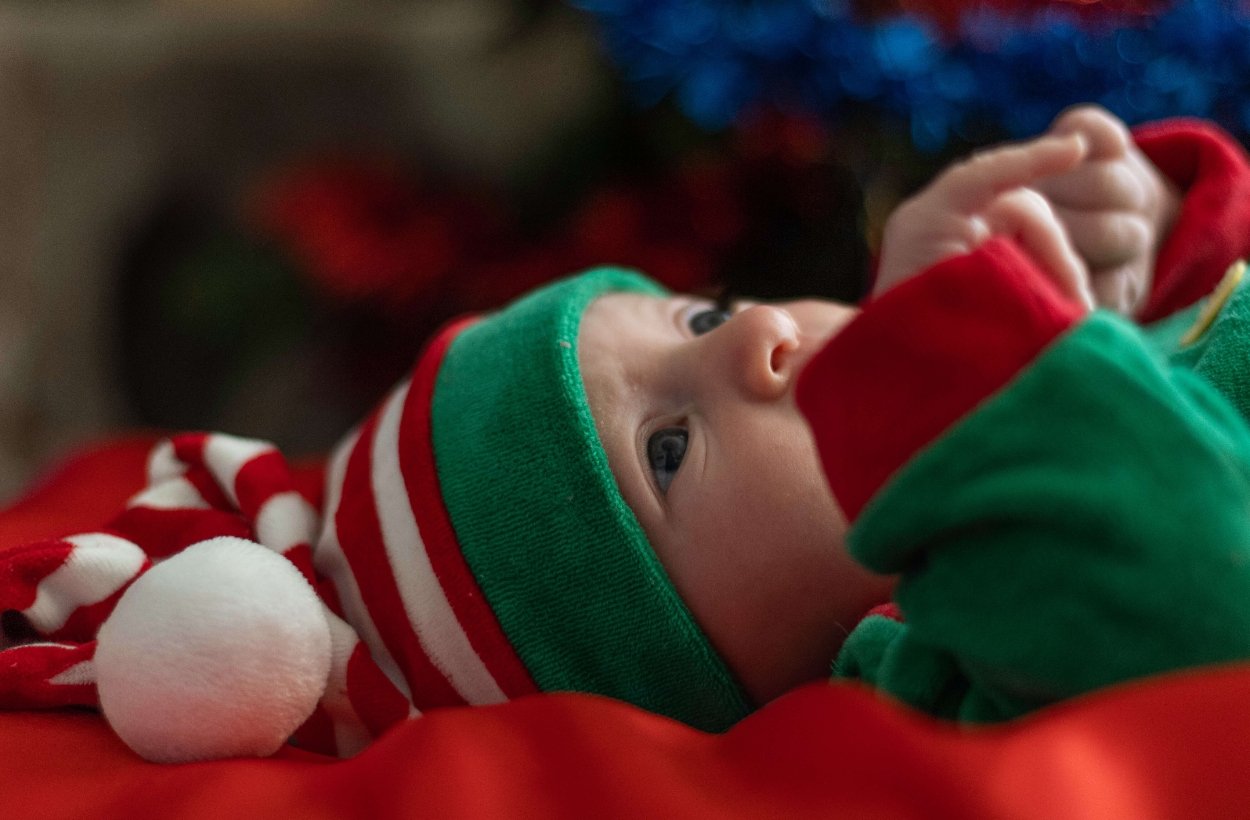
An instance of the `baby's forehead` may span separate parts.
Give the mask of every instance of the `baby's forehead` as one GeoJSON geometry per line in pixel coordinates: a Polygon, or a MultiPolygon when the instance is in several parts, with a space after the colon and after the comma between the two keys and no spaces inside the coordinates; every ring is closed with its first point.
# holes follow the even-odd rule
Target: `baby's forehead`
{"type": "Polygon", "coordinates": [[[599,348],[618,349],[626,341],[667,331],[671,323],[669,319],[673,304],[682,297],[659,296],[632,292],[611,292],[598,297],[588,306],[581,318],[578,337],[580,353],[589,348],[591,352],[597,352],[599,348]]]}
{"type": "Polygon", "coordinates": [[[582,380],[592,412],[600,420],[606,408],[623,402],[638,389],[652,363],[657,348],[678,335],[672,317],[678,297],[657,296],[628,292],[612,292],[597,298],[587,308],[582,317],[579,329],[577,351],[582,380]]]}
{"type": "Polygon", "coordinates": [[[596,365],[599,358],[617,359],[621,350],[654,327],[662,304],[666,302],[665,298],[629,292],[611,292],[598,297],[589,304],[581,317],[578,333],[578,350],[579,360],[584,371],[587,365],[596,365]]]}
{"type": "Polygon", "coordinates": [[[688,297],[677,295],[642,293],[631,291],[611,291],[598,296],[590,302],[583,316],[583,322],[588,317],[596,319],[619,313],[625,315],[637,312],[646,313],[661,309],[663,305],[674,300],[688,297]]]}

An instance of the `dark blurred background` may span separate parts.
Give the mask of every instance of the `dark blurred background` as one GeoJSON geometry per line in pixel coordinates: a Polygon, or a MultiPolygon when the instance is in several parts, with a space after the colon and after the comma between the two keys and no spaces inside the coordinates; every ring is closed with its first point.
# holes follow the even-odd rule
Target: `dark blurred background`
{"type": "Polygon", "coordinates": [[[1214,0],[1059,0],[1039,2],[932,0],[411,0],[235,0],[231,2],[9,2],[0,2],[0,467],[0,500],[11,497],[39,466],[93,438],[129,430],[212,428],[271,439],[297,457],[323,453],[406,370],[427,334],[453,315],[492,307],[544,281],[601,262],[639,266],[676,289],[769,296],[815,295],[854,301],[865,291],[879,227],[894,204],[953,157],[986,142],[1036,133],[1069,103],[1092,98],[1133,122],[1182,112],[1213,117],[1240,134],[1249,118],[1250,39],[1243,6],[1214,0]]]}

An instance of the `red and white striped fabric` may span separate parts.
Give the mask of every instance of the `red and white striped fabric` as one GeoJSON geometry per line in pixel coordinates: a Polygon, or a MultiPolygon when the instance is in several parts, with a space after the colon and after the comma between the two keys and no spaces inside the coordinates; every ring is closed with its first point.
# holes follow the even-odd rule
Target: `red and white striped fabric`
{"type": "Polygon", "coordinates": [[[463,326],[454,323],[429,344],[410,380],[398,384],[370,418],[335,450],[328,468],[324,527],[314,552],[317,572],[330,582],[345,619],[355,627],[374,663],[358,670],[349,664],[347,688],[356,712],[374,734],[402,719],[433,707],[498,703],[539,690],[503,631],[462,554],[440,492],[429,433],[431,400],[436,376],[448,345],[463,326]],[[380,673],[397,688],[398,696],[379,697],[367,703],[359,697],[355,675],[376,677],[380,673]]]}
{"type": "MultiPolygon", "coordinates": [[[[149,456],[147,485],[116,518],[98,532],[33,543],[0,553],[0,611],[8,612],[4,637],[0,637],[0,708],[17,709],[98,705],[93,660],[96,633],[130,584],[152,565],[196,543],[222,535],[249,539],[286,557],[316,589],[319,583],[312,566],[312,547],[320,531],[321,516],[296,488],[284,457],[269,443],[216,434],[186,434],[162,441],[149,456]]],[[[332,667],[323,700],[294,740],[302,745],[327,753],[353,754],[384,729],[410,713],[407,694],[379,668],[353,628],[328,606],[324,607],[332,639],[332,667]]]]}

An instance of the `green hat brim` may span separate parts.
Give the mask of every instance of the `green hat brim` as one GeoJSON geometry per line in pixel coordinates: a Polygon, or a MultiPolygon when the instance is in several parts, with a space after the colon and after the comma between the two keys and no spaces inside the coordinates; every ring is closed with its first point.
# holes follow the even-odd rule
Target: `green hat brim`
{"type": "Polygon", "coordinates": [[[674,588],[634,514],[620,494],[595,428],[578,367],[577,345],[581,316],[595,298],[614,291],[665,296],[666,290],[640,274],[617,268],[600,268],[546,286],[462,332],[452,343],[436,381],[431,410],[434,453],[442,494],[464,557],[511,643],[541,690],[592,692],[618,698],[706,730],[723,730],[751,711],[748,700],[674,588]]]}

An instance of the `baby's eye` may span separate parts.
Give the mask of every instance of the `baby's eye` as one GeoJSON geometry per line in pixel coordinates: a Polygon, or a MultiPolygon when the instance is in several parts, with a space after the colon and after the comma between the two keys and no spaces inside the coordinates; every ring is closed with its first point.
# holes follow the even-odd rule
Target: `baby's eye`
{"type": "Polygon", "coordinates": [[[662,493],[666,493],[673,480],[686,452],[688,440],[688,433],[686,429],[678,427],[670,427],[659,430],[651,435],[647,443],[647,457],[658,487],[662,493]]]}
{"type": "Polygon", "coordinates": [[[732,311],[718,306],[711,307],[703,305],[697,305],[687,310],[686,323],[692,333],[697,336],[702,335],[720,326],[732,317],[732,311]]]}

